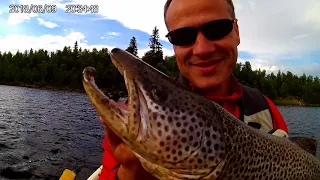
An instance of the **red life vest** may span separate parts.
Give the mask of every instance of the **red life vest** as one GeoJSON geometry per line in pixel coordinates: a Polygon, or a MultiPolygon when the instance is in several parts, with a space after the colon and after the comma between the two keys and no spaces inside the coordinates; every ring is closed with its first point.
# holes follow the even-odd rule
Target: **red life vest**
{"type": "MultiPolygon", "coordinates": [[[[267,97],[262,94],[258,89],[249,87],[239,83],[233,75],[231,75],[231,82],[232,94],[227,97],[213,97],[207,96],[207,98],[212,100],[216,102],[226,109],[240,120],[244,122],[250,126],[267,132],[271,134],[284,137],[288,137],[288,129],[286,124],[281,114],[273,102],[267,97]],[[236,104],[238,108],[228,108],[228,105],[225,104],[229,102],[234,105],[236,104]],[[225,102],[221,101],[221,99],[225,99],[225,102]]],[[[187,79],[180,74],[175,80],[188,87],[190,84],[187,79]]]]}

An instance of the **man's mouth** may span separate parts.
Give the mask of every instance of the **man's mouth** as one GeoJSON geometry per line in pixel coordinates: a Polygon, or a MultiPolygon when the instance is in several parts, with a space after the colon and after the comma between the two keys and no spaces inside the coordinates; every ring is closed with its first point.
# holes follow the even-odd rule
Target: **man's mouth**
{"type": "Polygon", "coordinates": [[[221,59],[208,61],[203,61],[191,64],[194,66],[201,72],[205,74],[208,73],[210,73],[216,70],[221,62],[223,61],[222,57],[221,59]]]}

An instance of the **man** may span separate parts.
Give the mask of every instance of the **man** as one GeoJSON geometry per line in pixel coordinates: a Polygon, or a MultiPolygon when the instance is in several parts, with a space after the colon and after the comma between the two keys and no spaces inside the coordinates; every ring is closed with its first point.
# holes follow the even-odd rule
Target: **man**
{"type": "MultiPolygon", "coordinates": [[[[237,47],[240,43],[240,39],[238,26],[234,11],[234,6],[231,0],[168,0],[165,6],[165,22],[169,32],[167,36],[169,40],[174,46],[174,51],[181,74],[177,80],[182,83],[190,87],[194,91],[218,103],[227,110],[241,120],[254,127],[279,136],[287,136],[288,132],[286,124],[276,106],[266,97],[256,90],[239,84],[232,74],[232,71],[236,63],[238,55],[237,47]]],[[[104,146],[105,150],[103,164],[103,169],[99,179],[109,180],[114,179],[124,180],[137,179],[155,179],[146,172],[132,152],[123,144],[119,138],[106,127],[106,137],[104,141],[104,146]]]]}

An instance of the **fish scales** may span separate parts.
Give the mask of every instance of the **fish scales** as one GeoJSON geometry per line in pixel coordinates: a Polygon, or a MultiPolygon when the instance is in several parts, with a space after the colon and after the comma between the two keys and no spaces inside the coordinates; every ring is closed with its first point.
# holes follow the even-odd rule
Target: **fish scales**
{"type": "Polygon", "coordinates": [[[124,77],[129,96],[129,108],[121,108],[113,101],[103,94],[94,83],[94,68],[88,66],[83,72],[83,83],[90,100],[107,125],[113,130],[136,155],[145,169],[151,174],[161,180],[198,179],[208,179],[212,180],[229,179],[280,179],[313,180],[320,179],[320,163],[317,158],[290,141],[286,138],[274,136],[260,130],[254,129],[239,120],[217,104],[193,92],[178,84],[170,78],[129,53],[115,47],[110,53],[113,63],[124,77]]]}

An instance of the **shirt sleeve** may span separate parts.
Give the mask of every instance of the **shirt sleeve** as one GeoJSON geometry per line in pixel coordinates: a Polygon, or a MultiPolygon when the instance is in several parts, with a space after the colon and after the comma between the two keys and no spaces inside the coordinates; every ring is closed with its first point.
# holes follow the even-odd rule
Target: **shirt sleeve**
{"type": "Polygon", "coordinates": [[[104,151],[103,155],[102,168],[101,172],[100,172],[98,180],[116,180],[116,173],[120,165],[117,161],[112,154],[112,152],[108,144],[108,141],[106,137],[105,137],[103,141],[103,147],[104,151]]]}
{"type": "Polygon", "coordinates": [[[274,127],[272,128],[276,129],[280,129],[284,131],[288,134],[288,128],[286,123],[283,117],[280,112],[276,106],[269,98],[265,96],[265,98],[267,101],[269,105],[273,120],[273,125],[274,127]]]}

